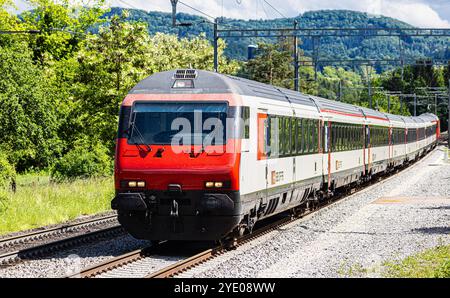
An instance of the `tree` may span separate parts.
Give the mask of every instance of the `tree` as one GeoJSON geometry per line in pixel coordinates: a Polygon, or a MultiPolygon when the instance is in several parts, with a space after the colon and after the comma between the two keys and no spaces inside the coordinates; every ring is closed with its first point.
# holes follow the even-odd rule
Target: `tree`
{"type": "Polygon", "coordinates": [[[287,88],[292,88],[293,82],[294,71],[292,54],[285,48],[283,48],[283,44],[274,44],[258,43],[258,51],[255,58],[247,62],[244,71],[250,79],[269,84],[287,88]]]}
{"type": "Polygon", "coordinates": [[[326,66],[320,74],[319,72],[318,79],[320,88],[319,89],[319,96],[321,96],[330,99],[339,99],[344,102],[357,105],[361,105],[361,99],[360,97],[362,88],[364,87],[361,76],[355,72],[346,70],[343,68],[338,68],[326,66]]]}
{"type": "Polygon", "coordinates": [[[51,163],[54,157],[59,155],[61,148],[61,143],[57,135],[58,125],[55,104],[42,71],[33,64],[31,54],[23,44],[16,44],[9,47],[0,46],[0,71],[1,75],[0,84],[0,131],[1,141],[0,146],[3,152],[7,152],[10,160],[19,171],[33,167],[45,167],[51,163]]]}
{"type": "Polygon", "coordinates": [[[66,0],[57,1],[51,0],[30,0],[29,2],[32,6],[32,10],[23,13],[22,17],[28,29],[40,30],[41,33],[30,36],[28,42],[34,53],[34,59],[42,64],[45,64],[53,60],[59,60],[67,57],[76,51],[80,42],[84,39],[87,31],[100,22],[100,18],[106,10],[103,8],[104,0],[87,0],[80,4],[74,4],[74,1],[66,0]]]}

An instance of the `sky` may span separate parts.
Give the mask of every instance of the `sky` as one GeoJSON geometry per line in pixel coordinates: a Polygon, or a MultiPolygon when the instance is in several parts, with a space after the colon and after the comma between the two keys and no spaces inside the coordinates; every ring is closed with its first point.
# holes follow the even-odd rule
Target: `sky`
{"type": "MultiPolygon", "coordinates": [[[[224,16],[224,17],[244,19],[270,19],[283,16],[290,17],[296,16],[307,11],[327,9],[344,9],[353,10],[370,13],[375,16],[380,15],[392,17],[408,23],[417,27],[450,28],[450,0],[330,0],[219,0],[180,0],[180,1],[200,10],[211,16],[216,17],[224,16]]],[[[171,7],[170,0],[106,0],[110,6],[117,6],[131,8],[137,8],[149,11],[158,11],[171,12],[171,7]]],[[[194,14],[201,14],[179,3],[177,9],[180,12],[184,12],[194,14]]],[[[14,0],[20,11],[26,7],[26,0],[14,0]]]]}

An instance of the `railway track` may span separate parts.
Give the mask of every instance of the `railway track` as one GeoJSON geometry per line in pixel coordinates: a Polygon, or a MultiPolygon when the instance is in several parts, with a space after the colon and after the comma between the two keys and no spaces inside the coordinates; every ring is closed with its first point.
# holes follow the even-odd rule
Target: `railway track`
{"type": "Polygon", "coordinates": [[[40,230],[0,239],[0,266],[11,265],[26,259],[35,258],[64,249],[99,239],[105,237],[109,237],[118,235],[124,232],[123,228],[116,222],[116,215],[110,215],[83,221],[58,227],[40,230]],[[77,234],[72,237],[71,234],[77,234]],[[101,226],[107,226],[104,228],[101,226]]]}
{"type": "MultiPolygon", "coordinates": [[[[134,269],[139,270],[139,275],[148,278],[170,278],[189,270],[211,259],[226,253],[230,248],[230,243],[206,249],[194,254],[190,257],[175,261],[163,268],[150,273],[143,273],[149,270],[149,260],[161,251],[165,251],[170,245],[170,241],[160,242],[160,243],[119,256],[85,269],[79,272],[66,277],[72,278],[76,277],[87,278],[97,277],[121,268],[126,272],[126,277],[136,277],[130,272],[134,269]],[[129,269],[126,268],[127,266],[134,267],[129,269]]],[[[293,223],[308,219],[320,210],[330,207],[353,194],[361,192],[368,191],[377,186],[380,182],[392,179],[405,170],[412,168],[410,167],[403,167],[387,174],[355,187],[346,189],[335,195],[327,201],[321,203],[301,214],[292,214],[281,219],[254,230],[252,234],[245,235],[235,240],[231,247],[236,248],[271,232],[293,223]]],[[[107,277],[120,277],[120,275],[111,274],[107,277]]]]}

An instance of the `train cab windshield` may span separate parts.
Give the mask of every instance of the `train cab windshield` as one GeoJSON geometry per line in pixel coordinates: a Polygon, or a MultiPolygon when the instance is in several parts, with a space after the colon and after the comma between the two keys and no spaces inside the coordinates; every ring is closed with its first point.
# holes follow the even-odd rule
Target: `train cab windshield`
{"type": "Polygon", "coordinates": [[[160,145],[222,145],[226,144],[226,125],[228,104],[224,103],[193,103],[179,102],[147,103],[135,103],[132,110],[130,125],[128,132],[128,143],[133,144],[160,145]]]}

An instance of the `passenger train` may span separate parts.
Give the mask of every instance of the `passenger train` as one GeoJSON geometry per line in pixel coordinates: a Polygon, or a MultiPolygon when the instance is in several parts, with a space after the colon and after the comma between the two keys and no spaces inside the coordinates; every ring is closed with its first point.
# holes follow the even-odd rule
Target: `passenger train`
{"type": "Polygon", "coordinates": [[[139,83],[128,93],[121,105],[115,161],[115,183],[116,195],[111,204],[118,212],[118,220],[131,235],[139,239],[160,240],[219,240],[251,232],[256,222],[285,211],[306,208],[331,196],[340,188],[359,184],[375,176],[405,165],[424,155],[436,146],[440,131],[439,120],[434,114],[424,114],[418,117],[403,117],[305,94],[237,77],[202,70],[181,69],[154,74],[139,83]]]}

